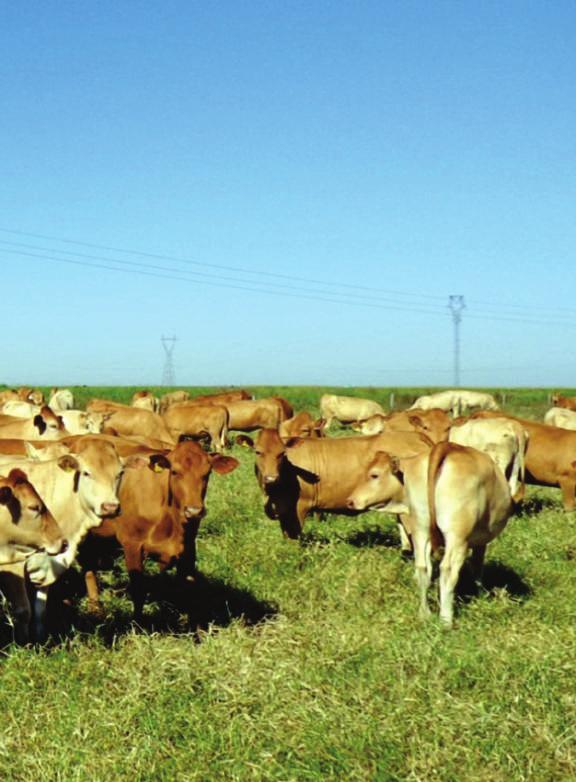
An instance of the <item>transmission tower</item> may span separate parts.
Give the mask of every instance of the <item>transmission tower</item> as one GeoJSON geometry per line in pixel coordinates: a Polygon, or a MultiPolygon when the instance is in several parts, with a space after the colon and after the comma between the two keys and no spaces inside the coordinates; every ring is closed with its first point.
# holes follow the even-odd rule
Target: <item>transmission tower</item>
{"type": "Polygon", "coordinates": [[[450,295],[448,304],[452,317],[454,328],[454,385],[457,389],[460,385],[460,333],[459,329],[462,316],[462,312],[465,308],[464,296],[460,295],[450,295]]]}
{"type": "Polygon", "coordinates": [[[175,386],[175,372],[174,368],[173,355],[177,338],[176,336],[168,337],[162,336],[161,341],[165,354],[165,360],[162,381],[162,385],[167,386],[175,386]]]}

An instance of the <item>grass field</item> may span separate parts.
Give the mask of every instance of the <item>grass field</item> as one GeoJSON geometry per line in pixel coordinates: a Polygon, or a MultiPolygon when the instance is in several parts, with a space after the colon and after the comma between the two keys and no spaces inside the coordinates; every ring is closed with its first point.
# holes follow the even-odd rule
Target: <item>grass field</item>
{"type": "MultiPolygon", "coordinates": [[[[303,542],[284,541],[276,524],[265,517],[249,450],[233,448],[241,467],[227,476],[212,475],[207,500],[208,513],[200,528],[198,555],[201,580],[189,594],[178,592],[171,574],[160,577],[152,563],[148,568],[150,591],[143,628],[132,625],[123,562],[117,558],[103,575],[105,616],[97,621],[88,614],[78,571],[67,577],[68,604],[53,603],[50,614],[62,633],[45,649],[6,647],[0,665],[2,780],[53,782],[116,780],[160,781],[275,780],[285,782],[314,780],[539,782],[576,779],[576,518],[562,511],[559,491],[529,488],[524,509],[488,549],[483,591],[474,595],[464,576],[454,631],[444,631],[436,620],[419,623],[412,563],[400,558],[394,517],[371,512],[354,518],[329,516],[326,521],[307,520],[303,542]]],[[[498,392],[507,410],[537,419],[548,407],[549,391],[506,389],[498,392]]],[[[345,389],[383,401],[403,408],[426,389],[345,389]]],[[[260,388],[258,394],[280,393],[300,408],[317,409],[321,388],[260,388]]],[[[93,395],[128,401],[132,389],[75,389],[81,406],[93,395]]],[[[1,635],[9,640],[10,628],[6,622],[1,635]]]]}

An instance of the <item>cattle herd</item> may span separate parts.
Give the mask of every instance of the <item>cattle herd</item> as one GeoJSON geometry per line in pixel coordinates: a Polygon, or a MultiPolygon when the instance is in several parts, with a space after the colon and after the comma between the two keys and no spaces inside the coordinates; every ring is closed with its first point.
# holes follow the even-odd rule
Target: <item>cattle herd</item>
{"type": "Polygon", "coordinates": [[[500,532],[523,499],[525,483],[561,488],[565,510],[574,509],[576,485],[576,399],[556,395],[543,423],[515,417],[500,410],[491,394],[455,389],[418,398],[409,409],[387,413],[373,400],[324,393],[319,400],[320,419],[303,410],[296,412],[284,398],[254,399],[243,389],[191,398],[186,391],[170,392],[159,399],[147,390],[135,393],[131,405],[93,398],[83,410],[75,410],[72,391],[54,388],[47,403],[39,390],[22,388],[0,392],[0,491],[0,580],[19,643],[45,638],[47,591],[76,560],[83,569],[90,608],[101,610],[97,576],[103,547],[113,540],[123,548],[136,620],[142,615],[145,597],[142,572],[145,556],[156,557],[164,568],[174,565],[183,584],[194,580],[196,571],[196,540],[211,472],[223,477],[238,467],[238,459],[225,454],[234,431],[236,443],[254,451],[255,470],[267,517],[277,520],[284,537],[298,539],[307,516],[313,513],[355,514],[372,509],[397,515],[402,550],[413,553],[421,616],[429,615],[428,594],[435,556],[439,558],[440,617],[446,625],[452,625],[455,585],[470,549],[473,572],[480,577],[486,546],[500,532]],[[335,421],[353,430],[349,433],[328,434],[335,421]]]}

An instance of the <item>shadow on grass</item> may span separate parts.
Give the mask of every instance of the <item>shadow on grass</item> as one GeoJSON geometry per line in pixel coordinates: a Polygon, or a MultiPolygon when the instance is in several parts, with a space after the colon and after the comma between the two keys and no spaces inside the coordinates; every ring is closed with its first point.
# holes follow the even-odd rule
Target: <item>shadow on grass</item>
{"type": "Polygon", "coordinates": [[[360,548],[370,548],[380,546],[399,549],[399,536],[395,529],[389,528],[371,527],[366,529],[345,531],[316,528],[303,532],[300,540],[302,545],[328,545],[336,542],[343,543],[360,548]]]}
{"type": "Polygon", "coordinates": [[[196,640],[200,640],[201,632],[211,627],[225,628],[235,620],[242,620],[246,626],[255,626],[278,614],[277,606],[257,599],[251,592],[231,585],[221,580],[198,574],[195,583],[182,584],[173,573],[145,575],[147,596],[143,619],[137,625],[132,619],[132,602],[126,598],[126,590],[112,588],[113,595],[108,598],[104,589],[104,609],[96,614],[78,605],[85,593],[81,574],[74,570],[73,577],[51,596],[49,603],[48,623],[53,643],[60,643],[79,633],[96,636],[107,645],[111,646],[121,636],[138,631],[176,635],[195,635],[196,640]]]}
{"type": "MultiPolygon", "coordinates": [[[[522,601],[526,599],[532,594],[532,590],[524,580],[511,568],[497,561],[488,561],[484,567],[481,588],[485,590],[490,594],[494,594],[498,590],[504,589],[512,598],[522,601]]],[[[462,571],[458,586],[458,596],[464,602],[468,602],[479,594],[478,585],[474,582],[470,568],[465,566],[462,571]]]]}
{"type": "Polygon", "coordinates": [[[559,493],[558,497],[554,497],[538,494],[533,494],[533,495],[526,497],[519,506],[518,513],[521,516],[533,516],[545,510],[561,510],[563,506],[561,500],[559,493]]]}

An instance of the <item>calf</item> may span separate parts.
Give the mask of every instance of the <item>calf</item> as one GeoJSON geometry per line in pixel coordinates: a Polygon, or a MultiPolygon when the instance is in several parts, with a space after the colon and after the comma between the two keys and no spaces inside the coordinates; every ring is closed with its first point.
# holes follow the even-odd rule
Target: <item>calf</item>
{"type": "Polygon", "coordinates": [[[149,457],[147,468],[141,460],[141,469],[126,472],[120,490],[121,513],[115,519],[110,519],[92,532],[92,539],[86,541],[82,556],[89,599],[93,607],[100,606],[96,574],[98,563],[98,549],[94,538],[116,538],[123,548],[130,581],[130,592],[133,602],[135,619],[141,619],[145,596],[142,574],[144,557],[149,554],[159,559],[163,569],[177,562],[179,575],[188,578],[193,578],[196,568],[196,537],[201,519],[205,513],[204,500],[211,471],[223,474],[231,472],[239,465],[237,459],[217,454],[207,454],[197,443],[186,441],[179,443],[168,455],[158,454],[149,457]]]}

